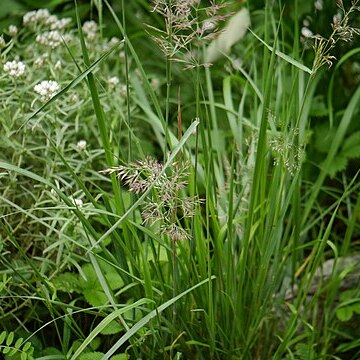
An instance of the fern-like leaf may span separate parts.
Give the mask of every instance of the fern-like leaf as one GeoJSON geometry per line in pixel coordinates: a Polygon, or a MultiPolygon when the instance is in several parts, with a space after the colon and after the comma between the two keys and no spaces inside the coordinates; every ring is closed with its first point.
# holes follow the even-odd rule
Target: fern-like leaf
{"type": "Polygon", "coordinates": [[[0,336],[0,354],[8,355],[10,357],[16,354],[20,354],[20,360],[32,360],[34,359],[32,355],[34,350],[33,345],[29,342],[24,342],[24,338],[18,338],[14,344],[15,336],[14,332],[1,331],[0,336]]]}

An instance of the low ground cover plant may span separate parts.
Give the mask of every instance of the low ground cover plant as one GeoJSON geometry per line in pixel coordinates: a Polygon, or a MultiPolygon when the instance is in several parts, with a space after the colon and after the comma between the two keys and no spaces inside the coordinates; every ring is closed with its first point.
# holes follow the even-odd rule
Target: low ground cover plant
{"type": "Polygon", "coordinates": [[[360,94],[358,60],[360,49],[356,44],[359,1],[338,2],[322,35],[314,28],[327,7],[321,0],[310,4],[314,19],[307,14],[307,4],[267,1],[265,8],[252,2],[155,0],[150,4],[138,0],[131,5],[105,1],[65,4],[69,18],[40,8],[23,14],[20,26],[8,25],[0,38],[1,57],[0,168],[0,354],[6,359],[358,359],[360,352],[359,336],[360,292],[359,218],[360,206],[358,171],[360,128],[358,123],[360,94]],[[350,63],[352,81],[346,85],[339,74],[350,63]],[[338,99],[340,83],[343,99],[338,99]]]}

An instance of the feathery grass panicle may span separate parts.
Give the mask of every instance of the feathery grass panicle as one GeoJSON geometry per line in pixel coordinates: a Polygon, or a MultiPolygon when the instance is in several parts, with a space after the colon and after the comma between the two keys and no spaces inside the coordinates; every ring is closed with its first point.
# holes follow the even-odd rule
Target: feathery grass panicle
{"type": "Polygon", "coordinates": [[[214,1],[210,1],[207,6],[203,6],[199,0],[188,0],[184,1],[180,0],[171,1],[165,0],[153,0],[153,10],[161,15],[164,20],[165,26],[165,30],[157,28],[148,24],[152,39],[157,43],[164,54],[169,60],[183,63],[186,70],[200,66],[208,66],[211,64],[199,62],[200,57],[198,53],[203,45],[214,38],[217,32],[219,23],[225,20],[226,16],[230,16],[230,14],[225,15],[220,15],[220,10],[226,6],[226,4],[218,4],[214,1]]]}
{"type": "Polygon", "coordinates": [[[333,17],[333,21],[331,25],[333,30],[331,34],[328,38],[325,38],[319,34],[312,36],[315,42],[313,46],[315,53],[315,58],[313,64],[314,74],[325,64],[331,67],[336,58],[330,53],[338,41],[343,41],[348,42],[353,40],[354,35],[360,35],[360,29],[350,26],[350,15],[354,12],[360,12],[359,0],[351,0],[351,5],[349,9],[346,9],[342,0],[337,0],[336,3],[341,12],[333,17]]]}
{"type": "MultiPolygon", "coordinates": [[[[105,359],[117,358],[170,359],[283,359],[358,358],[359,335],[356,329],[359,292],[356,281],[360,272],[358,245],[360,203],[358,173],[345,164],[349,158],[356,166],[359,155],[360,126],[356,121],[360,96],[356,76],[338,79],[342,86],[349,81],[349,91],[343,91],[341,102],[332,100],[332,90],[339,73],[360,74],[355,58],[360,49],[352,49],[339,60],[338,65],[320,77],[331,75],[329,90],[319,86],[318,67],[333,62],[332,51],[338,41],[353,41],[359,30],[350,25],[359,8],[357,1],[337,3],[342,15],[333,19],[333,34],[327,39],[314,35],[300,0],[293,2],[280,1],[250,2],[183,0],[153,0],[153,13],[145,11],[146,1],[130,2],[138,20],[128,21],[129,5],[123,0],[121,21],[107,0],[84,2],[77,9],[78,29],[68,18],[62,19],[45,9],[28,12],[23,19],[23,26],[7,28],[0,38],[1,57],[0,98],[0,323],[7,331],[0,333],[0,356],[7,357],[32,345],[34,358],[105,359]],[[138,22],[161,25],[147,28],[164,52],[163,64],[153,53],[147,32],[139,31],[138,22]],[[314,72],[304,65],[309,59],[303,39],[315,42],[314,72]],[[215,36],[227,15],[231,17],[220,35],[205,51],[203,45],[215,36]],[[330,131],[319,131],[318,124],[337,114],[330,131]],[[107,5],[114,21],[108,28],[109,14],[101,5],[107,5]],[[181,65],[195,70],[185,73],[178,71],[181,65]],[[243,37],[251,23],[253,36],[243,37]],[[227,5],[242,9],[231,14],[227,5]],[[226,55],[225,64],[214,60],[226,55]],[[303,28],[296,21],[304,15],[303,28]],[[92,19],[82,18],[88,9],[92,19]],[[24,126],[24,119],[30,119],[30,126],[24,126]]],[[[321,17],[329,10],[326,1],[315,0],[309,6],[321,17]]]]}
{"type": "Polygon", "coordinates": [[[158,220],[161,224],[161,230],[163,234],[167,234],[172,240],[187,239],[192,237],[175,223],[185,218],[190,218],[195,215],[196,206],[200,204],[200,199],[196,196],[181,196],[181,190],[185,189],[190,167],[188,163],[180,162],[174,162],[166,172],[163,172],[163,164],[150,157],[141,160],[135,161],[125,166],[121,165],[100,171],[100,173],[109,174],[116,173],[116,175],[130,191],[138,194],[145,193],[151,186],[154,190],[153,194],[145,198],[142,214],[143,221],[154,225],[158,220]]]}

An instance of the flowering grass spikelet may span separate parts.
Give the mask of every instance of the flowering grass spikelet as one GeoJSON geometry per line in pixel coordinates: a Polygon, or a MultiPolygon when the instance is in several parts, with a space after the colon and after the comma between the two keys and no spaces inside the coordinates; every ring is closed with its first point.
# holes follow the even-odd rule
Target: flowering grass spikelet
{"type": "Polygon", "coordinates": [[[160,221],[161,233],[167,235],[174,241],[181,239],[190,239],[191,237],[186,230],[181,227],[179,221],[194,215],[195,209],[200,202],[197,196],[181,196],[181,190],[185,189],[187,182],[189,164],[176,162],[169,167],[168,171],[164,171],[163,164],[152,158],[146,157],[145,159],[133,162],[126,166],[121,165],[117,167],[113,167],[99,172],[106,174],[117,173],[117,176],[130,191],[139,194],[146,193],[151,187],[154,191],[153,194],[146,197],[142,213],[143,221],[152,225],[160,221]]]}
{"type": "Polygon", "coordinates": [[[147,25],[150,30],[155,33],[150,36],[157,43],[164,54],[169,60],[183,63],[186,70],[200,66],[209,66],[208,62],[202,63],[199,57],[199,50],[202,45],[215,38],[218,23],[225,20],[225,16],[219,14],[219,10],[226,6],[223,4],[220,5],[211,0],[208,6],[201,6],[201,1],[195,0],[175,0],[172,2],[165,0],[153,0],[153,12],[156,12],[163,17],[165,25],[165,30],[157,28],[151,25],[147,25]]]}
{"type": "Polygon", "coordinates": [[[360,28],[350,26],[350,17],[351,13],[360,11],[359,0],[352,0],[350,8],[346,11],[342,0],[337,0],[336,3],[340,11],[333,17],[333,21],[331,25],[333,30],[331,34],[328,38],[318,35],[313,36],[314,42],[313,46],[315,53],[315,57],[313,63],[314,74],[325,64],[331,67],[336,57],[330,54],[336,44],[340,40],[346,42],[352,41],[355,34],[356,35],[360,35],[360,28]]]}

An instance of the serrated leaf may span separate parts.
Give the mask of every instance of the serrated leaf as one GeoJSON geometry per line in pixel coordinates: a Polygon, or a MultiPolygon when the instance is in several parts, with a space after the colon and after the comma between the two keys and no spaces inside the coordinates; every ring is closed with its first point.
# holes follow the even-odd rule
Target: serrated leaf
{"type": "Polygon", "coordinates": [[[82,276],[79,281],[80,286],[84,289],[89,289],[98,290],[102,289],[95,272],[91,264],[86,264],[81,267],[83,268],[81,268],[86,278],[86,281],[82,276]]]}
{"type": "Polygon", "coordinates": [[[346,306],[344,307],[338,308],[336,311],[336,315],[339,320],[344,322],[350,320],[352,317],[353,316],[353,312],[351,306],[346,306]]]}
{"type": "Polygon", "coordinates": [[[70,293],[75,292],[73,291],[81,292],[81,287],[79,281],[79,276],[76,274],[68,272],[67,272],[60,274],[55,277],[52,279],[52,283],[55,287],[58,290],[70,293]]]}
{"type": "Polygon", "coordinates": [[[312,100],[311,104],[310,115],[312,116],[319,117],[323,117],[328,115],[328,110],[325,103],[323,96],[315,96],[312,100]]]}
{"type": "Polygon", "coordinates": [[[103,360],[104,358],[104,353],[100,352],[87,352],[89,353],[84,353],[80,355],[79,360],[103,360]]]}
{"type": "MultiPolygon", "coordinates": [[[[86,290],[95,290],[103,292],[103,290],[94,270],[91,264],[86,264],[81,268],[87,280],[82,279],[78,280],[79,287],[80,287],[86,290]]],[[[105,273],[105,277],[108,283],[111,290],[116,290],[121,288],[125,285],[121,277],[111,265],[101,261],[99,264],[101,268],[105,273]]]]}
{"type": "Polygon", "coordinates": [[[331,164],[327,170],[328,173],[330,177],[334,177],[337,172],[340,171],[344,170],[346,168],[348,161],[348,159],[340,154],[336,156],[335,156],[331,164]]]}
{"type": "Polygon", "coordinates": [[[111,321],[100,333],[103,335],[112,335],[118,333],[123,330],[123,328],[120,324],[115,321],[111,321]]]}
{"type": "Polygon", "coordinates": [[[101,290],[94,289],[88,288],[83,291],[83,294],[86,300],[90,305],[95,306],[100,306],[105,305],[108,301],[107,297],[103,291],[101,290]]]}
{"type": "Polygon", "coordinates": [[[128,354],[122,353],[124,354],[118,354],[111,357],[110,360],[128,360],[129,358],[128,354]]]}
{"type": "Polygon", "coordinates": [[[317,359],[316,354],[314,351],[314,350],[311,345],[306,344],[302,343],[300,343],[296,345],[296,353],[299,357],[299,359],[304,360],[313,359],[317,359]]]}
{"type": "Polygon", "coordinates": [[[9,346],[11,345],[14,339],[14,332],[10,332],[7,337],[6,341],[6,345],[9,346]]]}
{"type": "Polygon", "coordinates": [[[360,131],[358,131],[352,134],[344,141],[343,150],[347,150],[354,147],[359,146],[360,142],[360,131]]]}
{"type": "Polygon", "coordinates": [[[336,129],[334,128],[329,129],[329,127],[327,124],[323,124],[315,127],[315,149],[323,153],[328,153],[329,147],[330,147],[336,133],[336,129]]]}
{"type": "Polygon", "coordinates": [[[0,345],[3,343],[6,337],[7,333],[6,331],[2,331],[0,335],[0,345]]]}
{"type": "Polygon", "coordinates": [[[357,305],[353,307],[353,311],[357,314],[360,314],[360,304],[357,305]]]}
{"type": "Polygon", "coordinates": [[[111,272],[106,274],[105,277],[108,282],[109,286],[111,290],[116,290],[121,289],[124,285],[124,283],[120,275],[114,271],[111,272]]]}
{"type": "Polygon", "coordinates": [[[345,157],[349,159],[352,159],[360,157],[360,145],[359,145],[352,147],[345,150],[342,150],[341,154],[345,157]]]}

